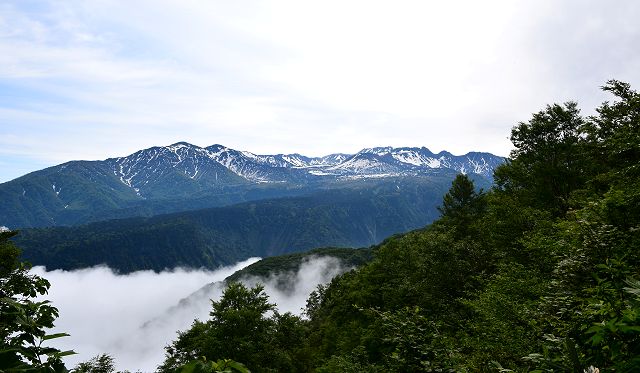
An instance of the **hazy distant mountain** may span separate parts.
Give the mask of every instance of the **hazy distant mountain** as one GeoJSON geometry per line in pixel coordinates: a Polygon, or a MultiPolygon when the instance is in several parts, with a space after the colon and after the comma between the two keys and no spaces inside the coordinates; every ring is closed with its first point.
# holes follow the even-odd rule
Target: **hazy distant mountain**
{"type": "Polygon", "coordinates": [[[397,148],[385,147],[365,149],[355,154],[333,154],[322,157],[309,157],[298,154],[260,155],[216,145],[204,148],[181,142],[168,146],[140,150],[126,157],[112,158],[102,161],[73,161],[31,173],[0,185],[0,224],[13,228],[70,225],[113,218],[137,216],[149,216],[162,213],[226,205],[250,200],[303,194],[350,180],[413,176],[427,176],[452,171],[477,174],[490,179],[495,167],[503,162],[503,158],[487,153],[471,153],[461,156],[454,156],[447,152],[433,153],[426,148],[397,148]]]}

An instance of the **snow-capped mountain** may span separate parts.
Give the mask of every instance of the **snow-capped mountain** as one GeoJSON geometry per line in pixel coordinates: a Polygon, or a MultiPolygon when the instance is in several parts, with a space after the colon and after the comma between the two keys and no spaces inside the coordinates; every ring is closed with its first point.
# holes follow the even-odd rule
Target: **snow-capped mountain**
{"type": "Polygon", "coordinates": [[[428,148],[398,148],[386,147],[366,148],[355,154],[333,154],[322,157],[309,157],[299,154],[258,155],[247,151],[240,151],[217,144],[204,148],[182,142],[164,147],[155,147],[137,152],[129,156],[107,160],[112,166],[114,174],[125,184],[144,197],[144,187],[156,183],[171,174],[187,177],[201,184],[210,185],[241,183],[265,183],[304,182],[319,178],[336,178],[341,179],[411,175],[418,175],[438,169],[448,169],[464,173],[474,173],[490,178],[494,168],[503,162],[502,158],[491,154],[474,152],[461,156],[455,156],[447,152],[433,153],[428,148]]]}
{"type": "Polygon", "coordinates": [[[106,160],[115,176],[125,185],[133,189],[140,196],[145,197],[145,190],[153,190],[153,185],[175,178],[182,179],[189,178],[204,187],[250,183],[299,183],[321,178],[331,178],[340,179],[395,176],[424,174],[439,169],[448,169],[463,173],[473,173],[491,178],[494,168],[503,162],[503,158],[487,153],[472,152],[461,156],[455,156],[447,152],[433,153],[428,148],[406,147],[400,148],[386,147],[366,148],[355,154],[333,154],[322,157],[309,157],[299,154],[258,155],[247,151],[240,151],[217,144],[205,148],[182,142],[163,147],[154,147],[136,152],[126,157],[114,158],[106,160]]]}
{"type": "Polygon", "coordinates": [[[447,152],[433,153],[426,148],[403,148],[381,147],[364,149],[355,154],[333,154],[322,157],[310,157],[299,154],[258,155],[247,151],[236,150],[220,145],[201,147],[182,142],[166,146],[158,146],[138,151],[128,156],[96,161],[73,161],[31,173],[0,185],[0,225],[24,227],[73,224],[101,219],[134,216],[224,205],[245,201],[303,194],[319,188],[336,187],[342,181],[410,176],[429,177],[438,175],[448,177],[457,172],[478,174],[490,180],[495,167],[504,162],[503,158],[487,153],[470,153],[457,157],[447,152]]]}
{"type": "Polygon", "coordinates": [[[371,173],[375,174],[382,173],[400,174],[407,173],[418,173],[435,169],[451,169],[461,173],[474,173],[491,178],[494,170],[497,166],[504,162],[503,158],[489,153],[471,152],[461,156],[455,156],[445,151],[435,154],[425,147],[404,147],[398,148],[386,147],[364,148],[351,158],[333,167],[332,169],[348,170],[358,173],[371,173]]]}
{"type": "Polygon", "coordinates": [[[305,173],[297,169],[308,167],[311,159],[298,154],[286,155],[282,154],[274,155],[258,155],[245,151],[234,150],[221,145],[213,145],[206,148],[209,157],[222,165],[235,174],[251,182],[265,183],[270,182],[287,182],[300,181],[301,176],[304,179],[305,173]]]}
{"type": "Polygon", "coordinates": [[[304,182],[311,174],[306,171],[306,169],[316,167],[330,166],[336,164],[341,160],[346,159],[347,155],[339,154],[333,154],[328,156],[312,158],[297,154],[257,155],[251,152],[234,150],[221,145],[213,145],[206,148],[207,156],[211,159],[216,161],[237,175],[251,182],[265,183],[274,182],[304,182]]]}
{"type": "MultiPolygon", "coordinates": [[[[399,148],[387,147],[366,148],[355,154],[332,154],[321,157],[310,157],[299,154],[258,155],[247,151],[239,151],[218,144],[204,148],[184,142],[180,142],[167,146],[153,147],[138,151],[125,157],[112,158],[102,161],[74,161],[37,172],[54,171],[49,184],[57,198],[63,198],[60,194],[63,186],[67,192],[71,186],[62,175],[69,173],[87,180],[102,183],[112,175],[110,190],[124,189],[125,193],[132,193],[141,198],[168,198],[211,189],[263,183],[286,183],[303,184],[315,181],[429,175],[438,170],[452,170],[463,173],[475,173],[491,179],[493,171],[505,159],[488,153],[473,152],[460,156],[455,156],[447,152],[433,153],[428,148],[406,147],[399,148]]],[[[23,195],[28,192],[23,188],[23,195]]]]}
{"type": "Polygon", "coordinates": [[[187,143],[181,142],[169,146],[161,147],[154,147],[136,152],[126,157],[112,158],[105,161],[108,166],[123,184],[133,189],[138,196],[144,197],[154,193],[158,186],[164,184],[173,184],[187,178],[204,187],[212,187],[246,182],[246,179],[239,176],[216,160],[208,150],[187,143]]]}

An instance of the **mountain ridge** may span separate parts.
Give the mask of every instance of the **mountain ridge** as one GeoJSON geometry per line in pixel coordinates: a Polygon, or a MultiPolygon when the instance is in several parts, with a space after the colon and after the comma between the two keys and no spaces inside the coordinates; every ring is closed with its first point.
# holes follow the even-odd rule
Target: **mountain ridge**
{"type": "Polygon", "coordinates": [[[412,176],[427,176],[452,172],[474,173],[490,180],[494,168],[505,160],[489,153],[471,152],[461,156],[454,156],[447,152],[433,153],[426,148],[410,147],[397,148],[389,147],[366,148],[355,154],[336,153],[320,157],[308,157],[299,153],[287,154],[261,155],[229,148],[219,144],[201,147],[184,142],[178,142],[167,146],[156,146],[137,151],[127,156],[95,161],[72,161],[33,172],[0,185],[0,224],[13,228],[36,227],[81,224],[107,217],[148,216],[157,213],[220,206],[268,197],[297,195],[321,188],[332,187],[351,180],[412,176]],[[163,204],[173,206],[168,210],[163,204]]]}

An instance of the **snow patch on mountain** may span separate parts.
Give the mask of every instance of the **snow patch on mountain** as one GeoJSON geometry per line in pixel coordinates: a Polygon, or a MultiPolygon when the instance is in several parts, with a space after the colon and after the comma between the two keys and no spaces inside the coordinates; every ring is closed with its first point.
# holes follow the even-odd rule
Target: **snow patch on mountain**
{"type": "Polygon", "coordinates": [[[126,157],[110,159],[113,173],[125,185],[133,189],[138,196],[143,197],[150,185],[172,175],[176,172],[196,183],[221,184],[229,180],[230,176],[252,183],[303,183],[316,178],[333,177],[337,179],[377,178],[404,175],[431,174],[434,170],[450,169],[463,173],[475,173],[492,178],[493,169],[503,162],[503,158],[487,153],[472,152],[462,156],[455,156],[447,152],[433,153],[425,147],[406,147],[402,148],[386,147],[365,148],[353,155],[338,153],[320,157],[308,157],[297,153],[291,154],[260,155],[245,151],[235,150],[218,144],[203,148],[183,142],[164,147],[154,147],[136,152],[126,157]]]}
{"type": "Polygon", "coordinates": [[[381,160],[377,153],[372,154],[360,153],[347,160],[335,166],[330,167],[327,169],[334,171],[346,171],[356,174],[352,176],[357,176],[361,174],[369,175],[378,174],[388,174],[398,172],[397,168],[390,164],[381,160]]]}
{"type": "Polygon", "coordinates": [[[412,151],[408,151],[404,150],[392,155],[393,158],[401,162],[417,166],[421,166],[427,163],[427,160],[420,155],[412,151]]]}

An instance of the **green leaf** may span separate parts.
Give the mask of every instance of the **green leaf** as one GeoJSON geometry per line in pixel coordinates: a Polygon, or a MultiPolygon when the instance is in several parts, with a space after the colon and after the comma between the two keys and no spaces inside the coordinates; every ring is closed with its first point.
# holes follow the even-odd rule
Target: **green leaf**
{"type": "Polygon", "coordinates": [[[602,341],[604,338],[605,337],[601,334],[595,334],[591,339],[592,345],[595,346],[599,345],[602,341]]]}
{"type": "Polygon", "coordinates": [[[198,364],[200,363],[199,361],[195,360],[182,366],[178,371],[180,373],[194,373],[198,364]]]}
{"type": "Polygon", "coordinates": [[[67,333],[55,333],[57,334],[44,335],[46,336],[42,337],[43,340],[47,340],[71,336],[67,333]]]}
{"type": "Polygon", "coordinates": [[[68,350],[66,351],[58,352],[54,355],[57,357],[63,357],[78,354],[74,351],[72,350],[68,350]]]}
{"type": "Polygon", "coordinates": [[[623,333],[632,332],[640,332],[640,326],[633,326],[623,325],[619,325],[619,330],[623,332],[623,333]]]}
{"type": "Polygon", "coordinates": [[[234,361],[228,361],[227,364],[229,367],[234,369],[241,373],[250,373],[249,369],[248,369],[241,363],[234,361]]]}

